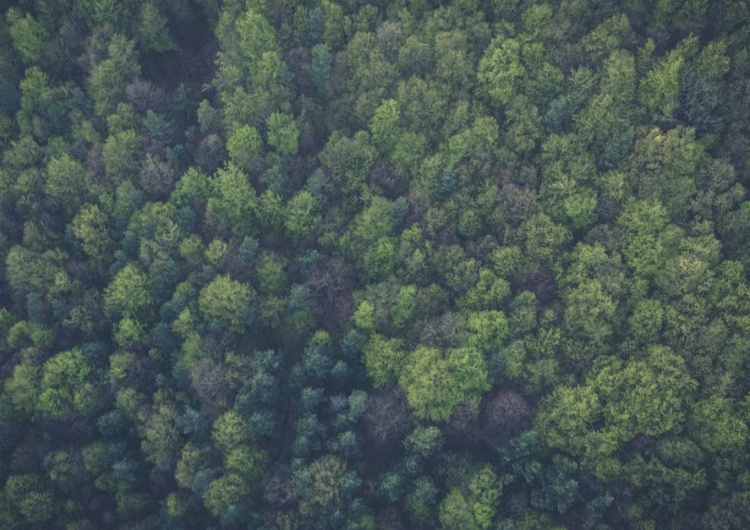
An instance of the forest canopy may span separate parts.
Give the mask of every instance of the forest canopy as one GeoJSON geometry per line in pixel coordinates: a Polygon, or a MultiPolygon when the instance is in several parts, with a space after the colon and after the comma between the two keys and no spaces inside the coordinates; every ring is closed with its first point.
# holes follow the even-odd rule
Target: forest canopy
{"type": "Polygon", "coordinates": [[[750,3],[746,0],[293,0],[10,0],[0,16],[0,529],[443,529],[448,530],[579,529],[750,529],[750,3]]]}

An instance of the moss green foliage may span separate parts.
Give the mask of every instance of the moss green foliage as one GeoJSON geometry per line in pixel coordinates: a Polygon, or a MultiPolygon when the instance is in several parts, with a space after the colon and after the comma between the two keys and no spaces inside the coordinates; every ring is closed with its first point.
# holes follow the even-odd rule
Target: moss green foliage
{"type": "Polygon", "coordinates": [[[482,355],[478,350],[471,348],[461,348],[451,349],[444,353],[435,348],[421,347],[411,353],[399,380],[405,391],[409,402],[417,418],[438,421],[448,420],[455,406],[464,402],[476,408],[483,393],[489,389],[486,364],[482,355]]]}
{"type": "Polygon", "coordinates": [[[8,0],[0,18],[0,528],[447,529],[750,528],[750,89],[750,9],[740,0],[424,0],[414,1],[328,0],[8,0]]]}

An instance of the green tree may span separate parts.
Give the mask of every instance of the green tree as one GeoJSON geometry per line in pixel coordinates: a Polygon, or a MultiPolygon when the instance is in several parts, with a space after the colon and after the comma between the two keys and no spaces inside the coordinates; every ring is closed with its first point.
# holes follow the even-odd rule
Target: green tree
{"type": "Polygon", "coordinates": [[[519,89],[519,82],[525,78],[527,72],[521,62],[521,44],[516,40],[497,37],[492,42],[485,52],[479,63],[477,73],[478,85],[482,94],[486,96],[495,107],[502,108],[509,104],[519,89]]]}
{"type": "Polygon", "coordinates": [[[679,218],[684,212],[689,199],[696,193],[696,174],[705,161],[705,153],[703,147],[695,140],[695,131],[690,128],[677,127],[666,132],[654,128],[637,140],[634,151],[630,159],[632,182],[637,192],[637,198],[661,202],[667,210],[670,218],[679,218]]]}
{"type": "Polygon", "coordinates": [[[10,26],[9,31],[14,47],[27,65],[30,65],[38,62],[44,50],[49,35],[43,24],[38,21],[28,13],[24,15],[16,8],[10,8],[6,14],[6,18],[10,26]]]}
{"type": "Polygon", "coordinates": [[[215,210],[225,217],[237,234],[254,233],[258,228],[254,226],[255,216],[258,200],[257,195],[244,172],[234,165],[230,164],[224,168],[218,170],[213,181],[213,192],[208,204],[208,211],[215,210]]]}
{"type": "Polygon", "coordinates": [[[745,421],[735,412],[732,400],[715,395],[706,399],[695,402],[691,416],[691,426],[690,431],[700,446],[713,455],[733,455],[737,458],[745,446],[748,436],[748,427],[745,421]]]}
{"type": "Polygon", "coordinates": [[[180,433],[177,426],[178,411],[171,404],[162,402],[151,408],[142,428],[141,441],[141,448],[147,461],[155,464],[156,468],[165,471],[171,469],[176,462],[180,444],[180,433]]]}
{"type": "Polygon", "coordinates": [[[697,384],[687,371],[683,359],[664,346],[650,346],[646,357],[641,360],[631,360],[625,363],[615,358],[608,358],[603,361],[592,382],[602,402],[602,412],[605,422],[604,432],[613,439],[622,442],[630,440],[637,434],[655,436],[668,432],[680,432],[687,418],[689,403],[697,384]]]}
{"type": "Polygon", "coordinates": [[[138,77],[141,73],[135,49],[135,42],[117,34],[112,37],[111,42],[108,47],[108,57],[97,65],[92,72],[89,81],[89,91],[98,115],[105,116],[115,111],[117,103],[123,100],[127,83],[138,77]]]}
{"type": "Polygon", "coordinates": [[[483,530],[490,528],[497,509],[497,505],[501,494],[501,486],[494,471],[488,464],[478,470],[467,480],[467,484],[463,487],[456,487],[451,490],[440,506],[439,513],[439,518],[442,528],[449,529],[461,528],[483,530]]]}
{"type": "Polygon", "coordinates": [[[466,323],[467,337],[466,341],[468,345],[476,349],[486,356],[490,356],[501,350],[504,346],[509,333],[509,325],[504,313],[493,310],[468,313],[466,323]]]}
{"type": "Polygon", "coordinates": [[[32,359],[16,365],[11,376],[5,380],[4,391],[8,395],[13,406],[27,416],[31,416],[36,409],[39,393],[42,372],[41,366],[32,359]]]}
{"type": "Polygon", "coordinates": [[[286,214],[285,227],[287,232],[294,242],[300,243],[306,240],[315,229],[321,219],[319,212],[319,202],[312,193],[306,190],[302,190],[290,199],[286,207],[286,214]]]}
{"type": "Polygon", "coordinates": [[[88,416],[100,409],[102,405],[98,391],[93,382],[89,380],[92,373],[92,369],[82,350],[74,349],[56,355],[45,362],[42,369],[42,375],[37,408],[41,412],[46,413],[56,418],[60,418],[70,411],[74,411],[88,416]]]}
{"type": "Polygon", "coordinates": [[[336,182],[346,194],[356,194],[360,193],[366,181],[367,176],[376,159],[376,150],[370,143],[369,134],[361,130],[350,139],[336,132],[332,134],[319,156],[321,161],[329,168],[336,182]]]}
{"type": "Polygon", "coordinates": [[[24,522],[29,525],[36,526],[42,526],[50,523],[55,517],[58,508],[58,502],[50,492],[44,489],[38,476],[30,474],[16,474],[8,476],[4,490],[5,501],[15,507],[14,514],[9,522],[20,523],[24,522]]]}
{"type": "Polygon", "coordinates": [[[528,258],[537,261],[544,261],[551,262],[567,245],[572,237],[570,231],[563,226],[556,223],[543,213],[540,213],[525,222],[520,228],[520,232],[525,240],[525,245],[528,258]]]}
{"type": "Polygon", "coordinates": [[[113,183],[119,183],[124,180],[135,178],[139,174],[142,161],[142,147],[141,140],[135,130],[131,129],[116,132],[116,133],[109,136],[102,147],[102,157],[104,161],[107,176],[111,179],[113,183]]]}
{"type": "Polygon", "coordinates": [[[229,136],[227,140],[227,148],[231,161],[239,168],[245,171],[251,170],[256,159],[263,149],[263,144],[260,135],[256,129],[248,125],[245,125],[233,131],[229,136]]]}
{"type": "Polygon", "coordinates": [[[399,379],[401,385],[406,392],[408,401],[417,418],[435,421],[445,421],[449,419],[455,406],[461,403],[468,403],[476,408],[484,392],[490,388],[486,363],[483,357],[476,349],[470,348],[451,349],[444,353],[435,348],[420,347],[411,353],[399,379]]]}
{"type": "Polygon", "coordinates": [[[45,184],[45,192],[51,197],[60,203],[69,214],[76,212],[82,203],[93,196],[96,190],[91,174],[83,164],[65,154],[58,158],[52,158],[47,167],[47,178],[45,184]]]}
{"type": "Polygon", "coordinates": [[[267,143],[272,147],[281,155],[286,156],[293,156],[297,154],[298,150],[299,134],[299,127],[295,119],[291,115],[275,112],[267,118],[267,143]]]}
{"type": "Polygon", "coordinates": [[[212,437],[216,445],[221,452],[226,455],[230,454],[231,452],[244,446],[251,440],[251,432],[245,419],[240,416],[237,412],[229,411],[221,415],[214,423],[212,431],[212,437]]]}
{"type": "Polygon", "coordinates": [[[72,223],[73,232],[80,241],[84,251],[94,260],[100,263],[106,263],[113,258],[114,249],[116,248],[115,242],[110,234],[110,223],[105,213],[101,211],[97,205],[86,204],[81,208],[72,223]]]}
{"type": "Polygon", "coordinates": [[[401,374],[408,359],[403,347],[402,341],[398,339],[390,339],[376,333],[373,333],[370,338],[363,348],[364,360],[368,375],[372,381],[375,388],[384,388],[389,386],[396,382],[401,374]]]}
{"type": "Polygon", "coordinates": [[[334,56],[327,44],[318,44],[312,48],[312,59],[310,63],[303,66],[305,70],[310,76],[313,84],[321,97],[325,98],[328,94],[327,83],[334,56]]]}
{"type": "Polygon", "coordinates": [[[118,272],[105,290],[104,295],[105,307],[112,316],[137,317],[147,316],[153,303],[147,278],[134,263],[129,263],[118,272]]]}
{"type": "Polygon", "coordinates": [[[351,482],[350,474],[345,463],[337,457],[332,455],[325,455],[312,462],[304,475],[304,482],[300,492],[300,504],[299,509],[302,516],[314,522],[315,526],[326,526],[329,517],[335,512],[342,509],[345,499],[347,482],[351,482]]]}
{"type": "Polygon", "coordinates": [[[232,508],[246,505],[252,500],[249,496],[249,489],[247,484],[242,478],[235,474],[225,474],[209,483],[203,495],[203,502],[207,509],[216,517],[223,520],[229,515],[232,508]]]}
{"type": "Polygon", "coordinates": [[[236,20],[236,30],[240,40],[236,43],[223,42],[225,48],[230,48],[237,46],[244,61],[243,67],[250,73],[262,63],[265,54],[278,54],[279,50],[274,29],[265,17],[254,8],[250,8],[236,20]]]}
{"type": "Polygon", "coordinates": [[[600,420],[602,412],[602,405],[596,392],[588,386],[578,387],[559,387],[541,403],[535,422],[535,429],[548,446],[565,451],[574,456],[582,456],[589,445],[589,439],[594,436],[596,422],[600,420]]]}
{"type": "Polygon", "coordinates": [[[150,2],[142,4],[140,15],[140,22],[137,27],[138,39],[142,48],[157,53],[161,53],[176,49],[176,46],[169,35],[167,18],[160,12],[157,6],[150,2]]]}
{"type": "Polygon", "coordinates": [[[207,321],[217,321],[225,326],[230,331],[241,332],[244,328],[243,310],[251,303],[254,297],[254,293],[251,287],[247,285],[232,279],[227,275],[219,275],[199,292],[199,307],[207,321]]]}
{"type": "Polygon", "coordinates": [[[617,222],[626,229],[628,234],[623,252],[627,265],[639,276],[647,278],[653,277],[657,273],[669,254],[674,240],[680,234],[668,225],[669,218],[665,209],[660,202],[644,200],[638,201],[631,199],[625,203],[617,222]]]}
{"type": "Polygon", "coordinates": [[[256,268],[258,276],[258,283],[259,289],[263,292],[273,294],[281,294],[287,286],[286,260],[280,254],[270,251],[263,251],[260,256],[256,268]]]}
{"type": "Polygon", "coordinates": [[[382,154],[387,155],[396,147],[399,129],[400,111],[397,100],[389,99],[382,102],[375,112],[370,122],[370,129],[372,136],[373,142],[382,154]]]}
{"type": "Polygon", "coordinates": [[[606,345],[612,333],[612,328],[616,307],[614,300],[604,292],[601,284],[597,279],[584,282],[568,294],[564,317],[566,325],[573,336],[578,336],[600,348],[606,345]]]}

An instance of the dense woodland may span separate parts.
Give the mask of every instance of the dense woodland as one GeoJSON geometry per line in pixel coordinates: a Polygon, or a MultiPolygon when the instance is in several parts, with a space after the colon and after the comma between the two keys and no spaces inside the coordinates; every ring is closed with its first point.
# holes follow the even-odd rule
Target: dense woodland
{"type": "Polygon", "coordinates": [[[747,0],[226,0],[4,0],[0,16],[0,529],[447,529],[750,529],[750,4],[747,0]]]}

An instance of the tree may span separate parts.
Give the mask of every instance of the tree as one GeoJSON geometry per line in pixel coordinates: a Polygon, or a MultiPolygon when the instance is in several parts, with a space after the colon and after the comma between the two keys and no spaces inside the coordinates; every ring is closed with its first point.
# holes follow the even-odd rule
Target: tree
{"type": "Polygon", "coordinates": [[[365,367],[366,365],[368,375],[372,381],[375,388],[385,388],[396,382],[401,375],[408,358],[403,349],[403,342],[398,339],[390,339],[374,332],[363,348],[365,367]]]}
{"type": "Polygon", "coordinates": [[[330,71],[334,56],[327,44],[318,44],[313,47],[311,51],[312,55],[312,59],[310,63],[303,65],[303,69],[309,74],[313,85],[321,98],[325,98],[328,93],[327,84],[330,71]]]}
{"type": "Polygon", "coordinates": [[[283,113],[275,112],[268,117],[267,124],[267,143],[272,147],[282,156],[292,156],[296,155],[298,151],[299,134],[299,127],[293,117],[283,113]]]}
{"type": "Polygon", "coordinates": [[[56,418],[61,418],[68,412],[73,411],[86,415],[94,414],[102,405],[96,387],[93,382],[88,380],[92,370],[82,350],[74,349],[56,355],[44,363],[43,367],[37,409],[42,412],[46,413],[56,418]]]}
{"type": "Polygon", "coordinates": [[[123,99],[127,84],[141,74],[135,48],[135,42],[121,35],[115,34],[108,47],[108,58],[102,61],[94,68],[89,79],[89,92],[94,102],[97,113],[101,116],[105,116],[115,111],[117,103],[123,99]]]}
{"type": "Polygon", "coordinates": [[[231,161],[239,168],[245,171],[250,171],[256,158],[261,152],[263,148],[263,144],[260,135],[256,129],[248,125],[243,125],[231,133],[227,140],[227,148],[231,161]]]}
{"type": "Polygon", "coordinates": [[[374,453],[379,455],[382,450],[394,450],[400,447],[404,437],[410,432],[412,421],[405,394],[401,388],[397,385],[371,395],[368,401],[363,417],[367,438],[378,451],[374,453]]]}
{"type": "Polygon", "coordinates": [[[10,8],[6,14],[6,18],[10,26],[9,32],[15,48],[27,66],[38,62],[43,51],[47,40],[49,36],[47,31],[43,25],[28,13],[24,15],[16,8],[10,8]]]}
{"type": "Polygon", "coordinates": [[[57,502],[52,493],[44,489],[38,476],[30,474],[16,474],[8,476],[4,490],[5,501],[15,507],[17,511],[9,522],[14,523],[25,522],[29,525],[45,525],[55,518],[57,502]]]}
{"type": "Polygon", "coordinates": [[[225,326],[229,331],[240,332],[244,329],[244,312],[253,299],[255,294],[250,286],[232,279],[227,275],[219,275],[199,292],[199,307],[205,319],[210,322],[216,321],[225,326]]]}
{"type": "Polygon", "coordinates": [[[141,448],[145,455],[146,460],[155,464],[156,468],[163,471],[171,470],[177,460],[180,443],[180,433],[177,427],[177,410],[169,403],[160,403],[150,410],[142,428],[142,435],[141,448]]]}
{"type": "Polygon", "coordinates": [[[468,530],[480,530],[488,527],[479,525],[475,520],[471,504],[460,490],[453,488],[449,493],[440,506],[439,519],[443,529],[465,528],[468,530]]]}
{"type": "Polygon", "coordinates": [[[25,415],[30,417],[36,409],[38,400],[40,383],[42,371],[40,366],[32,360],[16,365],[11,376],[5,381],[4,390],[14,407],[25,415]]]}
{"type": "Polygon", "coordinates": [[[614,52],[625,47],[631,35],[632,29],[627,14],[621,13],[613,16],[600,24],[592,31],[582,39],[582,43],[587,53],[596,61],[601,61],[605,59],[614,52]]]}
{"type": "Polygon", "coordinates": [[[542,213],[533,217],[527,221],[520,227],[520,231],[525,241],[526,252],[529,258],[536,261],[550,261],[567,245],[571,238],[571,234],[569,230],[563,226],[557,224],[546,215],[542,213]]]}
{"type": "Polygon", "coordinates": [[[287,232],[294,242],[301,243],[307,239],[314,231],[321,219],[319,212],[319,202],[312,193],[306,190],[302,190],[287,202],[285,226],[287,232]]]}
{"type": "Polygon", "coordinates": [[[344,193],[355,195],[359,193],[366,182],[366,178],[376,158],[376,149],[370,145],[369,136],[366,132],[360,130],[352,139],[342,136],[337,132],[331,135],[325,147],[319,155],[320,159],[330,170],[335,181],[341,188],[344,193]]]}
{"type": "Polygon", "coordinates": [[[280,294],[287,288],[287,275],[286,271],[287,263],[283,256],[271,251],[262,251],[256,266],[258,278],[258,286],[261,292],[272,294],[280,294]]]}
{"type": "Polygon", "coordinates": [[[137,26],[138,38],[143,49],[158,53],[161,53],[176,49],[176,46],[169,35],[167,18],[160,12],[157,6],[150,2],[142,4],[140,15],[140,24],[137,26]]]}
{"type": "Polygon", "coordinates": [[[639,276],[650,278],[657,273],[667,256],[670,249],[670,243],[678,234],[673,230],[668,229],[668,219],[667,211],[660,202],[644,200],[639,201],[632,199],[625,203],[617,222],[627,230],[628,234],[623,252],[627,265],[639,276]]]}
{"type": "Polygon", "coordinates": [[[508,322],[503,312],[491,310],[469,313],[466,323],[467,337],[467,344],[481,352],[484,356],[489,356],[503,348],[509,332],[508,322]]]}
{"type": "Polygon", "coordinates": [[[512,391],[502,390],[491,393],[483,402],[482,427],[482,435],[489,447],[496,448],[519,435],[526,429],[532,418],[532,410],[527,401],[519,394],[512,391]]]}
{"type": "Polygon", "coordinates": [[[565,310],[565,323],[573,336],[579,336],[585,341],[590,341],[595,347],[602,348],[607,344],[612,331],[612,326],[616,308],[616,303],[604,292],[600,282],[596,280],[590,280],[583,283],[569,293],[565,310]]]}
{"type": "Polygon", "coordinates": [[[411,353],[399,380],[407,395],[408,400],[417,418],[435,421],[445,421],[449,419],[454,407],[460,403],[468,402],[476,408],[482,396],[490,387],[485,359],[478,350],[471,348],[463,348],[451,349],[444,353],[436,348],[419,347],[411,353]]]}
{"type": "Polygon", "coordinates": [[[389,99],[382,102],[375,112],[370,122],[370,130],[373,138],[373,142],[382,154],[386,155],[390,154],[395,147],[397,143],[400,115],[400,111],[397,100],[389,99]]]}
{"type": "Polygon", "coordinates": [[[665,133],[654,127],[644,136],[636,140],[635,148],[630,161],[632,182],[640,199],[659,201],[664,205],[670,218],[678,218],[685,211],[687,202],[697,191],[695,182],[696,174],[705,159],[705,151],[695,138],[695,130],[679,127],[669,130],[665,133]]]}
{"type": "Polygon", "coordinates": [[[690,431],[693,436],[704,449],[716,457],[720,455],[739,455],[747,440],[748,434],[748,428],[746,423],[733,409],[733,404],[731,400],[714,395],[707,399],[696,402],[691,417],[691,424],[690,431]]]}
{"type": "Polygon", "coordinates": [[[116,248],[116,244],[110,234],[109,218],[101,211],[97,205],[87,204],[81,208],[72,223],[73,233],[79,239],[84,250],[94,261],[101,263],[106,263],[113,258],[114,249],[116,248]]]}
{"type": "Polygon", "coordinates": [[[125,180],[131,179],[140,174],[140,168],[142,161],[142,151],[141,140],[135,130],[131,129],[119,131],[109,136],[102,147],[102,157],[104,161],[107,176],[115,183],[119,183],[125,180]]]}
{"type": "Polygon", "coordinates": [[[519,88],[518,84],[526,75],[526,71],[520,60],[521,44],[516,40],[496,37],[485,52],[479,63],[477,73],[478,85],[481,92],[495,107],[502,108],[509,104],[519,88]]]}
{"type": "Polygon", "coordinates": [[[447,529],[462,528],[482,530],[490,528],[496,511],[502,488],[494,471],[490,465],[484,465],[473,473],[464,487],[456,487],[451,490],[440,506],[439,519],[443,528],[447,529]]]}
{"type": "Polygon", "coordinates": [[[108,312],[113,316],[135,317],[135,318],[147,316],[152,306],[152,301],[149,282],[146,277],[132,261],[119,271],[105,290],[104,296],[105,306],[108,312]]]}
{"type": "Polygon", "coordinates": [[[96,189],[89,171],[79,162],[66,154],[58,158],[52,158],[47,167],[47,179],[45,185],[45,192],[51,197],[60,203],[63,208],[69,213],[77,211],[81,204],[95,193],[96,189]]]}
{"type": "Polygon", "coordinates": [[[580,456],[585,453],[588,442],[594,431],[594,425],[599,419],[602,412],[602,405],[596,392],[586,385],[585,387],[559,387],[547,398],[541,403],[539,412],[535,420],[535,428],[544,442],[551,447],[565,451],[575,456],[580,456]]]}
{"type": "Polygon", "coordinates": [[[212,437],[218,448],[223,454],[227,455],[231,452],[247,444],[251,439],[251,433],[245,420],[236,412],[232,411],[228,411],[220,416],[214,423],[212,431],[212,437]]]}
{"type": "Polygon", "coordinates": [[[300,515],[323,527],[335,511],[342,510],[345,496],[349,473],[345,463],[333,455],[325,455],[312,462],[302,478],[296,480],[302,486],[297,488],[300,496],[300,515]]]}
{"type": "Polygon", "coordinates": [[[247,177],[240,168],[231,163],[225,167],[217,171],[212,183],[213,192],[208,204],[208,211],[215,210],[225,217],[235,232],[239,234],[253,234],[257,229],[254,222],[258,200],[256,192],[249,182],[247,177]]]}
{"type": "Polygon", "coordinates": [[[605,421],[605,432],[613,439],[621,442],[630,440],[637,434],[655,436],[667,432],[679,432],[687,417],[689,400],[697,385],[687,371],[683,359],[664,346],[650,346],[646,357],[642,360],[631,360],[625,364],[614,358],[609,358],[604,361],[592,382],[602,402],[602,411],[605,421]]]}
{"type": "Polygon", "coordinates": [[[235,474],[225,474],[209,483],[203,495],[203,502],[207,509],[216,517],[228,523],[231,523],[227,519],[231,516],[232,510],[249,504],[252,500],[249,496],[249,489],[244,480],[235,474]]]}
{"type": "Polygon", "coordinates": [[[660,301],[653,299],[646,299],[639,302],[629,319],[630,325],[631,336],[645,345],[650,344],[657,343],[660,337],[664,321],[664,311],[660,301]]]}
{"type": "Polygon", "coordinates": [[[239,42],[222,42],[225,48],[231,50],[236,47],[244,60],[242,65],[250,75],[258,68],[266,54],[279,54],[279,50],[274,29],[263,15],[254,8],[250,8],[236,20],[236,31],[239,38],[239,42]]]}

